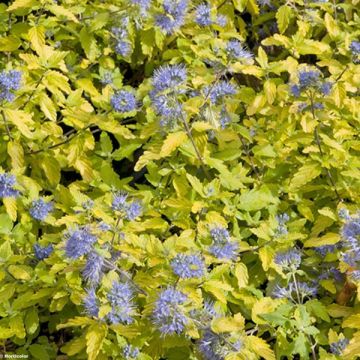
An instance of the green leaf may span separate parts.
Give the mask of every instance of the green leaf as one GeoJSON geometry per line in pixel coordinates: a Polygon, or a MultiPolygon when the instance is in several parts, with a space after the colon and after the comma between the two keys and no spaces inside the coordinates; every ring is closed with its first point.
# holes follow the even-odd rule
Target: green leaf
{"type": "Polygon", "coordinates": [[[290,183],[290,191],[295,191],[301,187],[314,179],[320,175],[321,171],[321,170],[320,166],[316,163],[311,163],[301,167],[296,174],[295,174],[290,183]]]}
{"type": "Polygon", "coordinates": [[[235,275],[237,279],[239,289],[240,289],[247,286],[249,278],[248,271],[246,265],[242,263],[238,263],[235,267],[235,275]]]}
{"type": "Polygon", "coordinates": [[[8,271],[15,279],[26,280],[30,280],[32,276],[32,268],[26,265],[11,265],[8,267],[8,271]]]}
{"type": "Polygon", "coordinates": [[[32,356],[36,359],[41,360],[50,360],[49,354],[47,352],[44,348],[44,345],[37,344],[33,344],[29,346],[29,351],[32,356]]]}
{"type": "Polygon", "coordinates": [[[20,47],[21,43],[21,41],[16,37],[11,35],[9,36],[1,37],[0,40],[0,51],[5,52],[11,52],[16,50],[20,47]]]}
{"type": "MultiPolygon", "coordinates": [[[[0,234],[5,234],[9,235],[10,234],[13,227],[13,223],[11,219],[8,214],[0,214],[0,234]]],[[[10,242],[6,241],[1,245],[0,246],[0,258],[6,259],[11,255],[8,255],[11,250],[10,242]]]]}
{"type": "Polygon", "coordinates": [[[24,322],[27,333],[31,335],[34,334],[37,329],[39,325],[39,319],[37,310],[35,307],[28,310],[27,311],[24,322]]]}
{"type": "Polygon", "coordinates": [[[306,303],[306,307],[309,312],[323,320],[327,322],[330,322],[330,318],[327,311],[327,307],[320,302],[319,300],[315,299],[311,300],[310,300],[306,303]]]}
{"type": "Polygon", "coordinates": [[[181,131],[173,133],[168,134],[168,135],[165,140],[161,149],[160,154],[163,158],[168,156],[180,146],[183,142],[187,140],[187,136],[185,132],[181,131]]]}
{"type": "Polygon", "coordinates": [[[24,8],[30,8],[40,4],[38,0],[16,0],[8,7],[7,11],[13,11],[24,8]]]}
{"type": "Polygon", "coordinates": [[[102,345],[107,333],[107,326],[102,324],[98,324],[100,325],[96,325],[90,326],[86,334],[86,343],[87,347],[86,351],[88,355],[88,359],[91,360],[95,360],[101,349],[102,345]]]}
{"type": "Polygon", "coordinates": [[[42,55],[44,51],[45,41],[45,28],[42,26],[36,26],[32,28],[31,28],[28,33],[29,38],[32,45],[37,54],[40,56],[42,55]]]}
{"type": "Polygon", "coordinates": [[[282,7],[281,5],[276,13],[276,16],[278,27],[280,31],[280,33],[284,33],[288,27],[292,17],[292,11],[290,7],[286,5],[283,5],[282,7]]]}
{"type": "Polygon", "coordinates": [[[80,42],[85,52],[87,57],[90,61],[94,61],[100,54],[100,50],[98,49],[95,37],[89,31],[86,27],[83,27],[81,31],[80,32],[80,42]]]}
{"type": "Polygon", "coordinates": [[[237,204],[238,209],[248,211],[254,211],[266,208],[271,204],[276,204],[279,200],[273,196],[271,192],[266,186],[262,186],[259,190],[255,189],[242,193],[239,199],[238,206],[237,204]]]}
{"type": "Polygon", "coordinates": [[[253,336],[248,336],[247,339],[251,348],[253,351],[255,353],[266,360],[276,360],[275,355],[269,344],[268,344],[261,338],[260,338],[253,336]]]}

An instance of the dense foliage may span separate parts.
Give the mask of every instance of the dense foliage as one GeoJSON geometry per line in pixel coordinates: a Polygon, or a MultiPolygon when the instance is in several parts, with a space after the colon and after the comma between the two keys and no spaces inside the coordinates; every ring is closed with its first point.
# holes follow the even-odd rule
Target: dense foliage
{"type": "Polygon", "coordinates": [[[205,360],[356,359],[360,353],[360,216],[357,212],[360,198],[359,117],[360,56],[358,0],[295,0],[286,2],[273,0],[16,0],[0,3],[0,260],[0,337],[2,353],[27,355],[33,359],[132,359],[205,360]]]}

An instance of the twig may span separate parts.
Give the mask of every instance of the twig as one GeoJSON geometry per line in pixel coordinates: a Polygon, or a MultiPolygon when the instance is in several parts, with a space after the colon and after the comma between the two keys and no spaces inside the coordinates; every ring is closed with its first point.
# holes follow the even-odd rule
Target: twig
{"type": "MultiPolygon", "coordinates": [[[[70,136],[65,140],[58,143],[50,146],[44,149],[42,149],[34,151],[27,152],[27,154],[33,155],[58,147],[65,144],[69,142],[74,138],[92,126],[93,125],[89,125],[74,134],[70,136]]],[[[94,134],[98,132],[102,130],[100,129],[96,129],[91,133],[94,134]]]]}
{"type": "Polygon", "coordinates": [[[13,139],[8,125],[5,115],[3,110],[1,110],[1,114],[3,119],[6,131],[8,136],[11,140],[13,139]]]}
{"type": "Polygon", "coordinates": [[[256,176],[258,180],[260,180],[259,173],[256,167],[251,156],[250,155],[249,150],[248,152],[247,146],[244,140],[240,134],[239,137],[239,138],[243,146],[245,152],[250,162],[251,167],[256,176]]]}
{"type": "Polygon", "coordinates": [[[206,168],[206,166],[201,155],[199,150],[191,133],[191,129],[190,129],[184,116],[182,112],[181,114],[181,118],[186,132],[188,137],[190,140],[196,153],[197,157],[201,164],[201,166],[207,179],[211,182],[211,178],[206,168]]]}
{"type": "Polygon", "coordinates": [[[119,273],[129,281],[130,281],[135,288],[141,293],[145,295],[148,295],[148,293],[137,285],[134,281],[128,274],[126,271],[122,270],[112,263],[109,260],[105,259],[105,264],[114,270],[118,271],[119,273]]]}
{"type": "MultiPolygon", "coordinates": [[[[325,168],[326,173],[332,187],[337,197],[338,201],[342,201],[342,199],[339,194],[337,190],[336,185],[330,172],[329,169],[325,168]]],[[[324,155],[324,152],[323,152],[319,135],[319,125],[317,124],[314,131],[315,139],[316,144],[317,144],[321,157],[325,156],[324,155]]],[[[316,117],[314,109],[314,103],[313,94],[310,94],[309,98],[311,103],[311,111],[313,119],[316,121],[316,117]]]]}

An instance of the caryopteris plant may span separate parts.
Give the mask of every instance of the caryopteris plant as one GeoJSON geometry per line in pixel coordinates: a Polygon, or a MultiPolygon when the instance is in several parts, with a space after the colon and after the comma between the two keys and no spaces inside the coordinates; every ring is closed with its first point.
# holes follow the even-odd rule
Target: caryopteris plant
{"type": "Polygon", "coordinates": [[[288,0],[3,0],[0,9],[0,355],[42,360],[88,359],[167,360],[355,360],[360,357],[360,102],[360,21],[358,0],[288,0]]]}

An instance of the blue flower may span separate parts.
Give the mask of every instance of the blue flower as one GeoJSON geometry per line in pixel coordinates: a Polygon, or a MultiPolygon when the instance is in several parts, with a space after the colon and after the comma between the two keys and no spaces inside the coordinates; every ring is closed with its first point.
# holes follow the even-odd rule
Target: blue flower
{"type": "Polygon", "coordinates": [[[53,245],[51,244],[47,245],[49,246],[42,247],[42,246],[38,244],[34,244],[33,248],[34,250],[35,256],[38,260],[42,260],[49,257],[53,251],[53,245]]]}
{"type": "Polygon", "coordinates": [[[135,97],[135,95],[128,91],[124,90],[120,90],[112,96],[111,101],[110,100],[111,105],[116,112],[126,113],[135,110],[137,107],[137,101],[135,97]]]}
{"type": "Polygon", "coordinates": [[[288,214],[284,213],[285,214],[276,215],[276,219],[278,222],[278,226],[276,230],[276,235],[279,236],[286,235],[288,232],[286,224],[289,220],[290,218],[288,214]]]}
{"type": "Polygon", "coordinates": [[[196,8],[195,13],[195,22],[201,26],[208,26],[212,24],[211,15],[211,7],[207,4],[201,4],[196,8]]]}
{"type": "Polygon", "coordinates": [[[134,297],[133,290],[128,282],[114,282],[110,291],[107,296],[108,299],[112,308],[111,312],[107,315],[110,322],[114,324],[119,324],[117,323],[126,324],[130,324],[134,322],[133,316],[135,312],[135,305],[133,299],[134,297]]]}
{"type": "Polygon", "coordinates": [[[14,175],[7,173],[1,173],[0,176],[0,198],[15,197],[19,196],[19,191],[13,188],[16,184],[16,179],[14,175]]]}
{"type": "Polygon", "coordinates": [[[99,254],[95,251],[93,251],[88,254],[86,264],[84,268],[83,269],[82,274],[85,280],[94,285],[98,284],[103,274],[104,258],[99,254]]]}
{"type": "Polygon", "coordinates": [[[120,40],[118,40],[115,45],[114,49],[117,54],[123,56],[123,57],[127,57],[131,53],[132,49],[132,47],[130,43],[126,41],[120,40]]]}
{"type": "Polygon", "coordinates": [[[210,253],[219,259],[227,259],[232,260],[236,259],[239,248],[238,243],[230,241],[230,236],[228,232],[225,228],[217,227],[210,230],[210,233],[213,240],[212,246],[210,246],[209,251],[210,253]]]}
{"type": "Polygon", "coordinates": [[[320,89],[323,95],[329,95],[331,91],[333,84],[330,82],[323,82],[320,89]]]}
{"type": "Polygon", "coordinates": [[[184,304],[187,299],[187,296],[181,292],[170,286],[161,292],[155,304],[153,315],[153,321],[163,336],[175,334],[180,334],[183,332],[188,321],[180,305],[184,304]]]}
{"type": "Polygon", "coordinates": [[[113,197],[112,205],[112,209],[115,211],[123,211],[126,209],[127,203],[128,194],[127,193],[123,191],[118,191],[120,192],[115,193],[113,197]]]}
{"type": "Polygon", "coordinates": [[[222,108],[220,112],[220,127],[223,129],[227,127],[231,122],[231,118],[229,114],[226,109],[227,108],[222,108]]]}
{"type": "Polygon", "coordinates": [[[358,41],[352,41],[350,45],[350,49],[353,55],[360,55],[360,42],[358,41]]]}
{"type": "Polygon", "coordinates": [[[38,200],[33,201],[31,206],[29,210],[31,217],[37,220],[42,221],[47,217],[49,213],[53,210],[54,206],[52,202],[46,202],[43,198],[39,198],[38,200]]]}
{"type": "Polygon", "coordinates": [[[230,83],[226,81],[220,81],[214,85],[212,85],[205,87],[205,96],[210,98],[210,100],[213,104],[217,104],[226,96],[231,95],[235,95],[236,91],[235,87],[230,83]]]}
{"type": "Polygon", "coordinates": [[[337,245],[322,245],[324,246],[315,247],[314,250],[323,257],[330,253],[335,253],[335,252],[337,249],[337,245]]]}
{"type": "Polygon", "coordinates": [[[226,16],[221,14],[220,13],[217,17],[216,21],[217,25],[222,26],[220,27],[225,27],[227,23],[228,20],[226,16]]]}
{"type": "Polygon", "coordinates": [[[157,93],[169,89],[173,90],[177,87],[184,84],[187,78],[187,74],[185,66],[180,64],[174,65],[168,65],[162,66],[155,70],[152,81],[153,86],[157,93]]]}
{"type": "Polygon", "coordinates": [[[135,5],[137,5],[140,9],[142,15],[146,15],[147,11],[149,8],[151,4],[151,0],[131,0],[131,2],[135,5]]]}
{"type": "Polygon", "coordinates": [[[0,100],[13,101],[14,99],[14,94],[11,92],[18,90],[20,87],[21,83],[22,73],[19,71],[15,70],[11,70],[7,72],[3,70],[0,74],[0,100]]]}
{"type": "Polygon", "coordinates": [[[184,116],[182,106],[178,101],[178,100],[172,97],[164,95],[156,95],[154,91],[150,95],[157,114],[161,117],[160,120],[160,126],[166,126],[173,127],[177,123],[178,119],[184,116]]]}
{"type": "Polygon", "coordinates": [[[91,233],[88,227],[84,226],[76,229],[68,231],[69,232],[64,235],[67,240],[65,247],[66,256],[72,259],[76,259],[83,255],[84,255],[90,252],[93,244],[97,241],[97,237],[91,233]]]}
{"type": "Polygon", "coordinates": [[[221,335],[214,333],[211,329],[206,329],[197,344],[200,351],[204,360],[225,360],[226,356],[232,353],[242,351],[243,343],[240,339],[235,342],[231,342],[228,335],[225,334],[221,335]]]}
{"type": "Polygon", "coordinates": [[[286,287],[279,286],[281,285],[276,285],[273,290],[272,295],[275,298],[286,298],[296,303],[300,300],[300,303],[303,303],[305,298],[311,298],[316,296],[318,290],[317,286],[312,286],[304,282],[299,281],[295,284],[292,280],[286,287]],[[300,299],[297,298],[299,293],[300,299]]]}
{"type": "Polygon", "coordinates": [[[98,316],[99,308],[98,301],[94,288],[89,288],[91,289],[87,289],[87,293],[86,297],[83,299],[83,303],[84,309],[86,314],[93,317],[97,317],[98,316]]]}
{"type": "Polygon", "coordinates": [[[343,351],[349,343],[349,340],[346,338],[342,338],[344,339],[340,339],[336,342],[331,343],[330,346],[330,352],[333,354],[337,355],[341,355],[343,351]]]}
{"type": "Polygon", "coordinates": [[[205,270],[205,266],[203,260],[199,256],[195,255],[178,254],[171,262],[171,266],[175,274],[181,278],[195,278],[203,276],[205,270]]]}
{"type": "Polygon", "coordinates": [[[349,217],[343,227],[341,233],[343,239],[343,243],[345,250],[342,254],[342,260],[351,266],[356,267],[360,265],[360,216],[356,217],[349,217]]]}
{"type": "Polygon", "coordinates": [[[130,359],[136,359],[140,353],[139,348],[135,347],[134,347],[131,345],[126,345],[123,350],[123,355],[127,360],[130,359]]]}
{"type": "Polygon", "coordinates": [[[163,7],[165,14],[158,15],[155,19],[156,24],[165,32],[170,35],[184,24],[185,20],[186,10],[187,10],[188,0],[163,0],[163,7]]]}
{"type": "Polygon", "coordinates": [[[228,55],[230,59],[241,60],[250,60],[253,58],[253,54],[245,49],[241,43],[241,42],[235,39],[233,39],[228,42],[226,49],[228,55]]]}
{"type": "Polygon", "coordinates": [[[131,221],[134,220],[141,215],[143,209],[142,206],[141,202],[137,200],[135,200],[130,203],[127,206],[125,210],[125,213],[126,219],[131,221]]]}
{"type": "Polygon", "coordinates": [[[294,249],[290,249],[290,250],[282,252],[277,253],[274,259],[274,262],[278,265],[288,270],[292,271],[298,269],[301,263],[301,254],[298,250],[294,249]]]}
{"type": "Polygon", "coordinates": [[[320,72],[316,70],[300,70],[298,74],[299,80],[299,84],[301,89],[305,89],[311,87],[315,87],[318,85],[320,78],[320,72]]]}
{"type": "Polygon", "coordinates": [[[108,71],[104,73],[103,76],[100,81],[103,85],[108,85],[112,84],[113,80],[113,74],[110,72],[108,71]]]}
{"type": "Polygon", "coordinates": [[[290,90],[293,96],[298,97],[301,95],[301,90],[299,86],[300,85],[294,84],[290,86],[290,90]]]}

